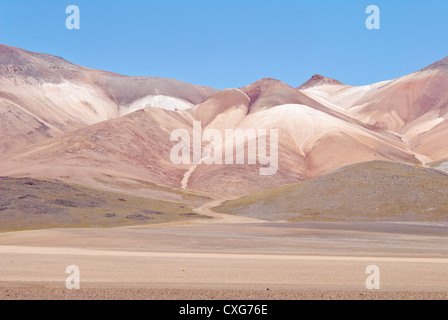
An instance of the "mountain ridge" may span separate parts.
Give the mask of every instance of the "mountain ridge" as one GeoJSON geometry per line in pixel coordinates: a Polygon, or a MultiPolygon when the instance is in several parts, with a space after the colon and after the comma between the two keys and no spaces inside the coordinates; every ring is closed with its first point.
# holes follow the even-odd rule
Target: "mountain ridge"
{"type": "MultiPolygon", "coordinates": [[[[10,56],[0,57],[0,111],[0,150],[3,155],[0,168],[0,175],[28,176],[39,178],[61,179],[86,185],[101,186],[105,176],[111,176],[115,179],[141,179],[145,181],[175,188],[186,186],[189,190],[227,195],[240,195],[312,179],[349,165],[373,161],[386,161],[411,165],[442,163],[448,159],[448,143],[443,138],[448,131],[448,72],[430,72],[423,77],[419,74],[409,74],[394,81],[359,87],[348,86],[336,80],[319,75],[314,76],[300,87],[295,88],[277,79],[264,78],[241,88],[218,90],[172,79],[144,77],[129,77],[77,66],[57,57],[30,53],[25,50],[0,45],[0,54],[10,51],[10,56]],[[277,175],[259,176],[259,164],[224,165],[216,164],[174,165],[170,160],[170,150],[177,143],[169,138],[172,131],[182,128],[192,136],[194,121],[200,121],[203,130],[214,129],[224,137],[226,130],[277,129],[279,133],[278,149],[279,154],[277,175]],[[21,65],[14,60],[23,61],[25,69],[13,71],[21,65]]],[[[238,147],[247,156],[250,142],[240,141],[238,147]]],[[[216,146],[224,149],[225,143],[217,141],[216,146]]]]}

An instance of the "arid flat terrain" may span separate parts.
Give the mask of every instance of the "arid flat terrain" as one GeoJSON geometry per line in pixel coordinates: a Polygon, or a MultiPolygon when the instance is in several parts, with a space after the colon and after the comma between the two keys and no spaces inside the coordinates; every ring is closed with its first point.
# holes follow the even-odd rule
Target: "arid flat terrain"
{"type": "Polygon", "coordinates": [[[0,297],[4,299],[192,299],[448,299],[448,223],[270,223],[261,221],[257,223],[191,223],[179,225],[158,225],[103,229],[57,229],[4,233],[0,235],[1,270],[0,281],[0,297]],[[80,267],[81,289],[72,291],[65,288],[66,268],[69,264],[80,267]],[[377,265],[380,269],[380,290],[367,290],[365,284],[367,276],[365,270],[368,265],[377,265]]]}

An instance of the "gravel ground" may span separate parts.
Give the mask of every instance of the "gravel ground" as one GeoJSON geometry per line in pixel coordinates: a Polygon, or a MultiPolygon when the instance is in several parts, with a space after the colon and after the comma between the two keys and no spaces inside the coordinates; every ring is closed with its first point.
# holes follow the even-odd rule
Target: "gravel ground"
{"type": "Polygon", "coordinates": [[[369,292],[349,291],[297,290],[239,290],[225,289],[221,290],[203,289],[144,289],[114,288],[89,288],[71,291],[67,290],[41,287],[36,287],[32,288],[28,287],[4,287],[0,289],[0,298],[4,300],[448,300],[448,293],[438,292],[395,292],[391,291],[369,292]]]}

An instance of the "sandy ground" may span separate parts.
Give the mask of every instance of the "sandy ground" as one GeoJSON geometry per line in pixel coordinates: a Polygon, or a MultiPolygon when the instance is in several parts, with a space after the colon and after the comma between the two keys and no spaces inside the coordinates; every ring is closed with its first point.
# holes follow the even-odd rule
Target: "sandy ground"
{"type": "Polygon", "coordinates": [[[396,223],[311,223],[294,224],[261,222],[254,223],[239,217],[227,217],[219,223],[195,223],[180,225],[147,226],[107,229],[57,229],[6,233],[0,234],[0,299],[7,299],[382,299],[448,299],[448,225],[443,223],[434,224],[396,223]],[[65,288],[66,268],[69,264],[80,267],[81,290],[69,290],[65,288]],[[380,267],[380,290],[366,290],[366,268],[369,264],[380,267]]]}

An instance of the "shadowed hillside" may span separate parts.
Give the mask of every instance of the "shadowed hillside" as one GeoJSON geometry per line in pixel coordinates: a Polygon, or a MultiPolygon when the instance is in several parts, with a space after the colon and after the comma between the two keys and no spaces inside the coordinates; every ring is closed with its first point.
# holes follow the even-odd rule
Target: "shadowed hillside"
{"type": "Polygon", "coordinates": [[[52,228],[95,227],[108,227],[129,226],[133,225],[188,221],[197,218],[210,218],[192,213],[192,208],[183,204],[158,200],[148,199],[101,191],[60,182],[25,178],[0,177],[0,232],[52,228]]]}

